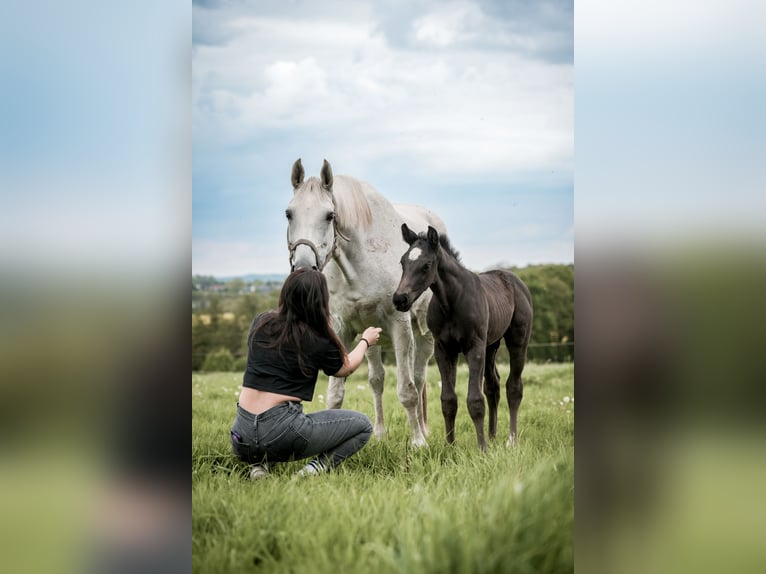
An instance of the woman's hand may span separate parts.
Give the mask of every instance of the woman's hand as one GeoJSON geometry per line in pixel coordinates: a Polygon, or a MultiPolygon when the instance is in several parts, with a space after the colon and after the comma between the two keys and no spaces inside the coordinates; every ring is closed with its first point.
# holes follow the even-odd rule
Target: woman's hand
{"type": "Polygon", "coordinates": [[[344,365],[334,376],[339,377],[346,377],[355,371],[361,363],[368,348],[378,343],[382,329],[378,327],[367,327],[355,348],[345,356],[344,365]],[[367,344],[361,344],[366,340],[367,344]]]}
{"type": "Polygon", "coordinates": [[[382,328],[376,327],[368,327],[363,333],[362,338],[366,340],[369,344],[370,347],[378,343],[380,335],[382,328]]]}

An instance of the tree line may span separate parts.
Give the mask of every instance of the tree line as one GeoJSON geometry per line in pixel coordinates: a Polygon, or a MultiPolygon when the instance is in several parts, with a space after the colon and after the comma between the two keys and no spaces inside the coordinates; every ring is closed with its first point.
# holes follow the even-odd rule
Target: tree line
{"type": "MultiPolygon", "coordinates": [[[[276,280],[264,280],[246,281],[239,278],[224,282],[209,276],[194,275],[192,279],[192,371],[243,371],[247,353],[247,332],[253,318],[260,313],[277,307],[281,282],[276,280]]],[[[548,264],[509,269],[518,275],[528,286],[532,295],[534,310],[533,330],[527,360],[538,362],[559,362],[572,361],[574,354],[574,265],[548,264]]],[[[507,350],[501,345],[497,361],[508,362],[507,350]]],[[[393,352],[388,357],[384,352],[384,362],[394,364],[393,352]]]]}

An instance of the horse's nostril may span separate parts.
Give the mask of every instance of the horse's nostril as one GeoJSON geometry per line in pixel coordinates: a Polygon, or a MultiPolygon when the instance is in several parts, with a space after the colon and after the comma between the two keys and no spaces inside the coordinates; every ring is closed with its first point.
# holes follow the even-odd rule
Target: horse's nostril
{"type": "Polygon", "coordinates": [[[315,266],[312,266],[312,270],[316,271],[318,270],[317,266],[313,265],[315,266]]]}

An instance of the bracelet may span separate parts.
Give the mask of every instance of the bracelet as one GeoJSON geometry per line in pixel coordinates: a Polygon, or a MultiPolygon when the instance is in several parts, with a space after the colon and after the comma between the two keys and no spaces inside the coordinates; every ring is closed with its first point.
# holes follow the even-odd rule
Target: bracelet
{"type": "Polygon", "coordinates": [[[367,344],[367,348],[371,347],[369,342],[366,338],[362,337],[361,340],[362,341],[363,341],[367,344]]]}

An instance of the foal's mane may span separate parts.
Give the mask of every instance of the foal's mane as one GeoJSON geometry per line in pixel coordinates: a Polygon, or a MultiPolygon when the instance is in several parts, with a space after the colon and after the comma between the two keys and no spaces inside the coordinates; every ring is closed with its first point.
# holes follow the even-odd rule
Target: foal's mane
{"type": "Polygon", "coordinates": [[[449,239],[446,234],[439,235],[440,244],[445,251],[456,260],[456,262],[462,265],[462,263],[459,252],[452,245],[449,239]]]}
{"type": "MultiPolygon", "coordinates": [[[[449,239],[446,234],[439,234],[439,241],[441,246],[456,262],[462,266],[462,263],[459,252],[452,245],[449,239]]],[[[427,233],[423,232],[418,234],[418,237],[427,241],[427,233]]]]}
{"type": "Polygon", "coordinates": [[[368,229],[372,223],[372,214],[370,205],[359,180],[349,176],[339,175],[334,176],[333,192],[329,192],[322,188],[320,180],[316,177],[311,177],[306,180],[303,187],[307,193],[321,193],[328,194],[332,200],[336,213],[336,222],[341,229],[359,228],[368,229]]]}

